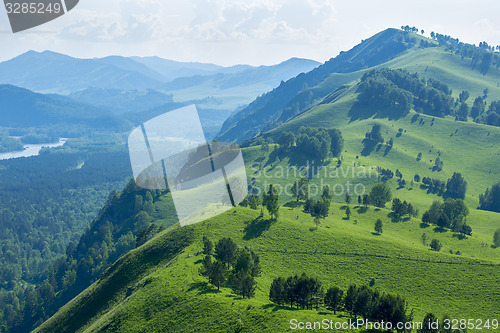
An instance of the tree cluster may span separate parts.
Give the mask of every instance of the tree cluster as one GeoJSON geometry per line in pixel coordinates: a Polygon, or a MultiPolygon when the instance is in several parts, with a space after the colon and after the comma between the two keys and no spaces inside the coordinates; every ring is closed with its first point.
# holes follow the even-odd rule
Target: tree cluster
{"type": "Polygon", "coordinates": [[[426,186],[429,194],[430,193],[437,194],[437,195],[442,196],[446,190],[446,182],[437,179],[433,179],[429,177],[423,177],[422,180],[422,184],[426,186]]]}
{"type": "Polygon", "coordinates": [[[437,80],[420,78],[417,73],[411,74],[405,70],[400,69],[394,70],[385,68],[370,71],[364,74],[358,89],[359,94],[359,101],[377,105],[398,111],[400,115],[406,114],[413,106],[416,111],[426,114],[441,117],[448,115],[453,114],[454,100],[451,96],[452,90],[445,84],[437,80]]]}
{"type": "Polygon", "coordinates": [[[373,141],[377,143],[382,143],[384,142],[384,138],[382,137],[381,130],[381,125],[379,124],[373,124],[372,127],[371,131],[366,133],[365,136],[365,140],[369,140],[373,141]]]}
{"type": "Polygon", "coordinates": [[[302,309],[312,309],[313,307],[318,307],[322,302],[324,296],[324,292],[320,282],[317,278],[309,277],[304,273],[301,275],[296,275],[286,278],[279,277],[274,279],[270,287],[269,298],[273,303],[280,305],[289,304],[292,308],[295,306],[302,309]]]}
{"type": "Polygon", "coordinates": [[[498,183],[487,189],[483,195],[482,193],[479,197],[479,209],[484,210],[500,213],[500,183],[498,183]]]}
{"type": "Polygon", "coordinates": [[[238,248],[235,242],[230,238],[223,238],[218,241],[214,247],[212,241],[204,235],[203,240],[204,247],[203,252],[205,256],[200,270],[200,274],[207,277],[210,283],[217,287],[218,290],[225,285],[229,285],[234,293],[245,298],[250,298],[254,296],[256,283],[254,278],[261,275],[260,258],[251,250],[247,248],[238,248]]]}
{"type": "Polygon", "coordinates": [[[315,128],[302,126],[299,130],[297,136],[290,132],[283,132],[279,137],[278,142],[281,148],[286,150],[292,148],[301,153],[311,156],[320,160],[325,160],[328,156],[339,157],[343,149],[344,141],[340,131],[336,129],[329,129],[315,128]]]}
{"type": "Polygon", "coordinates": [[[338,287],[329,287],[325,294],[320,283],[317,279],[309,277],[305,273],[300,276],[297,275],[286,278],[279,277],[274,279],[271,285],[269,296],[270,301],[278,305],[287,305],[298,308],[307,309],[317,308],[322,305],[336,314],[339,310],[347,313],[352,317],[356,318],[360,316],[366,320],[391,322],[395,328],[397,322],[404,322],[412,319],[412,314],[408,312],[407,302],[400,296],[387,293],[382,293],[367,286],[360,286],[352,285],[345,291],[338,287]]]}
{"type": "Polygon", "coordinates": [[[405,216],[412,217],[410,216],[416,217],[418,214],[418,209],[415,208],[412,204],[407,202],[408,201],[402,201],[398,198],[394,198],[392,202],[392,210],[397,219],[399,219],[405,216]]]}
{"type": "Polygon", "coordinates": [[[329,199],[324,197],[321,197],[318,201],[308,198],[305,202],[304,207],[304,212],[309,213],[313,216],[317,216],[323,218],[327,217],[329,213],[329,209],[331,203],[329,199]]]}
{"type": "Polygon", "coordinates": [[[379,176],[381,177],[380,180],[385,183],[386,182],[394,177],[394,172],[389,169],[386,169],[378,167],[377,170],[379,176]]]}
{"type": "Polygon", "coordinates": [[[487,112],[478,119],[477,118],[478,122],[490,125],[499,127],[500,125],[500,101],[494,101],[490,103],[490,104],[487,112]]]}
{"type": "Polygon", "coordinates": [[[464,199],[466,193],[467,187],[467,183],[463,177],[460,173],[454,172],[453,176],[449,178],[446,182],[428,177],[422,177],[422,184],[427,187],[429,193],[433,193],[438,195],[447,197],[451,198],[464,199]]]}
{"type": "Polygon", "coordinates": [[[430,209],[425,212],[422,216],[422,222],[428,224],[433,224],[443,228],[450,229],[458,233],[465,235],[472,235],[472,228],[466,224],[466,218],[469,212],[463,200],[459,199],[448,199],[443,203],[436,201],[431,205],[430,209]]]}

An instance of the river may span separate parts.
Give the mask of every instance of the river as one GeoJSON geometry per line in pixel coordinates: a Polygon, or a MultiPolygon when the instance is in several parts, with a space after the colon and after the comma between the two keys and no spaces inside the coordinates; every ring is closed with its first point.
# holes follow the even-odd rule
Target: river
{"type": "Polygon", "coordinates": [[[58,143],[44,144],[30,144],[24,145],[24,149],[23,151],[19,151],[4,153],[0,153],[0,160],[5,160],[13,158],[26,157],[37,156],[42,148],[43,147],[58,147],[64,145],[67,140],[66,138],[60,138],[58,143]]]}

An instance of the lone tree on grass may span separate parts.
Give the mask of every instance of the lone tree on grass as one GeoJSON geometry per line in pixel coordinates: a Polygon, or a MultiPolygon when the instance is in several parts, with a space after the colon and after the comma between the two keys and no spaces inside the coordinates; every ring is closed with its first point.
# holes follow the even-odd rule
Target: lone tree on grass
{"type": "Polygon", "coordinates": [[[265,206],[271,216],[271,218],[275,220],[278,218],[279,214],[279,196],[274,186],[271,184],[268,191],[263,193],[263,206],[265,206]]]}
{"type": "Polygon", "coordinates": [[[368,194],[364,194],[363,197],[363,204],[365,207],[366,209],[367,207],[370,203],[370,196],[368,194]]]}
{"type": "Polygon", "coordinates": [[[425,246],[427,245],[427,237],[426,233],[423,233],[421,237],[422,244],[425,246]]]}
{"type": "Polygon", "coordinates": [[[314,219],[314,222],[316,226],[316,229],[318,229],[320,224],[320,219],[319,215],[316,215],[314,219]]]}
{"type": "Polygon", "coordinates": [[[467,183],[461,174],[455,172],[451,178],[447,180],[445,196],[446,195],[452,198],[464,199],[465,197],[466,192],[467,188],[467,183]]]}
{"type": "Polygon", "coordinates": [[[292,189],[292,193],[295,195],[297,203],[300,200],[306,200],[309,198],[308,183],[308,179],[304,177],[303,178],[297,179],[295,181],[292,189]]]}
{"type": "Polygon", "coordinates": [[[439,252],[441,250],[442,246],[441,242],[439,240],[435,239],[434,238],[431,242],[430,246],[432,250],[433,250],[437,252],[439,252]]]}
{"type": "Polygon", "coordinates": [[[348,220],[350,219],[351,211],[350,207],[348,205],[345,212],[346,214],[346,216],[348,220]]]}
{"type": "Polygon", "coordinates": [[[346,204],[350,204],[351,200],[351,196],[348,191],[347,193],[346,191],[345,200],[346,204]]]}
{"type": "Polygon", "coordinates": [[[375,231],[379,234],[382,234],[383,232],[383,223],[381,219],[377,219],[376,223],[375,221],[375,225],[374,227],[375,231]]]}

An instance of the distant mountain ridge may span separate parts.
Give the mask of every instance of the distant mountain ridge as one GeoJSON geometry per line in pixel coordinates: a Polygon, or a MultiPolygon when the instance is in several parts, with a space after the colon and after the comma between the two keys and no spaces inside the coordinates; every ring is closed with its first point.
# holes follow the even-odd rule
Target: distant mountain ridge
{"type": "Polygon", "coordinates": [[[245,65],[237,65],[229,67],[224,67],[213,64],[193,62],[180,62],[161,58],[155,56],[153,57],[130,57],[130,59],[142,64],[159,73],[170,81],[174,80],[181,77],[190,77],[200,75],[211,75],[219,73],[235,73],[254,68],[253,66],[245,65]]]}
{"type": "Polygon", "coordinates": [[[211,75],[199,75],[191,77],[182,77],[168,83],[164,88],[168,91],[192,87],[200,84],[200,82],[213,82],[213,85],[222,89],[229,89],[234,87],[243,86],[259,83],[264,83],[270,87],[274,87],[279,85],[281,81],[285,80],[298,74],[308,72],[321,64],[312,60],[296,58],[292,58],[277,65],[253,67],[239,71],[231,72],[229,67],[225,73],[219,73],[211,75]]]}
{"type": "Polygon", "coordinates": [[[71,124],[87,126],[94,128],[103,128],[115,130],[125,130],[131,126],[128,122],[114,116],[110,113],[98,108],[76,102],[63,96],[49,96],[36,93],[26,89],[10,85],[0,85],[0,122],[3,127],[36,127],[51,126],[61,124],[71,124]]]}
{"type": "Polygon", "coordinates": [[[29,51],[13,59],[0,63],[0,83],[14,85],[38,92],[45,93],[57,93],[64,94],[92,87],[130,90],[135,89],[143,89],[159,87],[162,82],[146,74],[117,67],[106,62],[93,59],[79,59],[49,51],[40,52],[29,51]]]}
{"type": "MultiPolygon", "coordinates": [[[[229,67],[223,67],[212,64],[178,62],[157,57],[134,57],[112,56],[101,58],[81,59],[50,51],[37,52],[29,51],[12,59],[0,63],[0,84],[10,84],[41,93],[56,93],[65,95],[90,88],[129,90],[147,89],[164,90],[172,89],[172,85],[167,85],[167,83],[182,77],[205,76],[213,76],[218,75],[219,80],[229,74],[229,80],[233,80],[232,74],[245,73],[239,80],[244,83],[246,76],[250,76],[250,80],[256,81],[251,72],[261,73],[264,67],[254,67],[246,65],[240,65],[229,67]]],[[[296,70],[307,71],[320,64],[311,60],[296,60],[292,61],[296,69],[290,71],[290,60],[281,64],[266,67],[271,78],[285,74],[284,80],[299,74],[296,70]]],[[[266,80],[266,76],[256,75],[261,80],[266,80]]],[[[226,85],[232,86],[235,82],[226,85]]]]}

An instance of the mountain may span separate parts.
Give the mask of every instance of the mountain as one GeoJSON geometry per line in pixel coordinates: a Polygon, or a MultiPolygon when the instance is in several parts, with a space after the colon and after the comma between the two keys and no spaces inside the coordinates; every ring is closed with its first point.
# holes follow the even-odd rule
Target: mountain
{"type": "Polygon", "coordinates": [[[189,77],[201,75],[211,75],[219,73],[235,73],[251,69],[254,67],[247,65],[237,65],[229,67],[224,67],[213,64],[190,62],[179,62],[158,57],[131,57],[132,60],[145,65],[164,76],[169,82],[181,77],[189,77]]]}
{"type": "MultiPolygon", "coordinates": [[[[80,59],[49,51],[39,52],[29,51],[21,55],[9,60],[0,63],[0,83],[15,85],[38,92],[66,94],[77,92],[91,87],[104,89],[125,90],[140,90],[165,88],[165,83],[169,82],[181,77],[228,75],[245,72],[245,77],[251,81],[246,84],[262,81],[268,86],[267,81],[272,80],[287,79],[299,73],[290,68],[296,66],[299,71],[306,71],[318,64],[309,60],[290,60],[281,65],[269,66],[268,71],[263,71],[263,67],[258,68],[245,65],[240,65],[229,67],[223,67],[211,64],[189,63],[177,62],[156,57],[133,57],[111,56],[102,58],[86,59],[80,59]],[[252,78],[250,74],[254,71],[261,74],[270,75],[270,78],[256,76],[252,78]]],[[[168,84],[167,89],[177,89],[176,85],[168,84]]],[[[208,96],[192,96],[191,99],[202,98],[208,96]]],[[[234,86],[234,82],[226,84],[227,87],[234,86]]],[[[192,85],[196,85],[198,79],[194,79],[192,85]]]]}
{"type": "Polygon", "coordinates": [[[130,58],[121,56],[110,56],[106,57],[100,58],[95,58],[96,61],[110,65],[118,68],[128,72],[135,72],[143,74],[154,79],[162,82],[170,80],[168,76],[165,76],[146,65],[139,62],[135,61],[133,57],[130,58]]]}
{"type": "MultiPolygon", "coordinates": [[[[247,107],[227,120],[218,135],[218,140],[242,142],[279,126],[303,113],[326,104],[330,104],[341,96],[348,86],[352,86],[369,70],[385,67],[394,68],[402,68],[419,74],[426,78],[440,80],[449,86],[455,98],[465,89],[475,98],[484,96],[489,102],[495,98],[500,99],[498,88],[500,56],[488,49],[462,43],[450,37],[437,34],[436,40],[431,40],[410,32],[393,29],[388,29],[364,41],[347,52],[342,52],[335,58],[308,73],[292,78],[272,91],[258,98],[247,107]],[[486,89],[487,94],[482,93],[486,89]]],[[[500,113],[494,109],[486,114],[484,122],[491,124],[499,123],[500,113]]],[[[472,107],[473,101],[469,99],[468,106],[472,107]]]]}
{"type": "Polygon", "coordinates": [[[250,86],[256,84],[263,85],[271,89],[279,84],[282,80],[286,80],[299,74],[310,71],[319,65],[319,63],[311,60],[295,58],[292,58],[279,64],[271,66],[262,66],[255,68],[248,69],[234,73],[218,73],[215,75],[199,75],[192,77],[188,77],[180,78],[171,82],[165,86],[165,90],[176,90],[189,88],[199,86],[201,82],[204,84],[208,83],[213,87],[224,90],[245,86],[250,86]]]}
{"type": "Polygon", "coordinates": [[[320,64],[317,62],[305,59],[292,58],[279,64],[271,66],[262,66],[241,71],[234,73],[220,73],[209,75],[199,75],[192,77],[183,77],[175,80],[164,85],[161,89],[173,95],[174,101],[183,102],[192,99],[195,95],[197,99],[209,98],[212,102],[203,106],[210,108],[224,109],[233,111],[242,109],[248,104],[253,101],[256,97],[266,93],[279,85],[281,81],[291,78],[301,73],[309,72],[320,64]]]}
{"type": "Polygon", "coordinates": [[[91,87],[87,89],[75,92],[67,96],[73,100],[100,108],[112,111],[115,113],[120,114],[131,112],[143,112],[161,105],[171,103],[173,102],[172,96],[152,89],[138,90],[129,90],[107,89],[91,87]]]}
{"type": "Polygon", "coordinates": [[[76,102],[66,97],[60,96],[48,96],[10,85],[0,85],[0,99],[2,102],[0,105],[0,122],[3,127],[38,127],[51,126],[63,124],[67,125],[71,124],[113,130],[126,130],[130,125],[129,123],[112,115],[112,114],[92,106],[87,105],[76,102]]]}
{"type": "Polygon", "coordinates": [[[110,59],[102,61],[98,59],[80,59],[49,51],[40,52],[30,51],[10,60],[0,63],[0,83],[11,84],[35,91],[40,92],[60,93],[64,94],[92,87],[127,90],[155,88],[160,86],[162,82],[156,79],[157,74],[152,77],[148,76],[152,71],[143,65],[142,69],[147,69],[146,73],[136,72],[137,68],[125,70],[126,65],[115,59],[110,59]]]}
{"type": "MultiPolygon", "coordinates": [[[[219,139],[225,141],[236,141],[241,142],[269,128],[269,124],[277,121],[286,107],[296,107],[290,104],[293,98],[306,87],[312,87],[317,85],[329,75],[335,73],[350,74],[366,68],[381,64],[395,57],[409,48],[409,44],[405,40],[405,33],[394,29],[388,29],[364,41],[349,51],[340,53],[336,58],[330,60],[306,74],[300,75],[282,83],[271,92],[260,97],[246,108],[226,121],[219,135],[219,139]]],[[[331,88],[336,89],[347,81],[341,79],[331,88]]],[[[348,82],[357,77],[348,76],[348,82]]]]}

